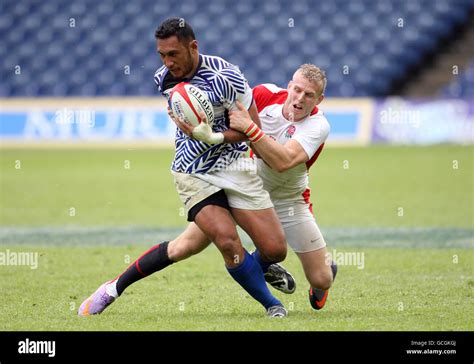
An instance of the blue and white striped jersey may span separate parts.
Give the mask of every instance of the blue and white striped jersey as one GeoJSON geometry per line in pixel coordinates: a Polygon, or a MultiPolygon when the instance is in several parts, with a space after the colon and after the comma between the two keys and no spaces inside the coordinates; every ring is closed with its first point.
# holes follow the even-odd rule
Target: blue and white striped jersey
{"type": "MultiPolygon", "coordinates": [[[[198,87],[207,94],[214,108],[214,115],[213,132],[221,132],[227,130],[229,125],[227,110],[235,109],[235,103],[238,99],[245,107],[250,108],[253,100],[252,91],[243,75],[238,68],[219,57],[204,55],[199,55],[199,65],[194,75],[189,79],[175,79],[164,65],[156,71],[154,78],[160,92],[168,98],[169,91],[179,82],[186,81],[198,87]]],[[[177,127],[175,138],[175,156],[171,169],[176,172],[187,173],[204,173],[224,168],[230,164],[248,149],[245,142],[212,145],[190,138],[177,127]]]]}

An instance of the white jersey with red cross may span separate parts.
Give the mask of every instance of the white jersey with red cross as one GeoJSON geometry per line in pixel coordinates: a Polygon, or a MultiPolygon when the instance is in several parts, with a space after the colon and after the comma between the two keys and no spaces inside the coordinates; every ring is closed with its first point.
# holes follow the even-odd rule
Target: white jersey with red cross
{"type": "Polygon", "coordinates": [[[302,163],[284,172],[280,173],[270,167],[262,160],[258,158],[258,174],[262,178],[265,189],[269,192],[274,203],[280,200],[292,201],[303,199],[309,204],[308,170],[318,157],[323,148],[331,127],[322,111],[315,107],[309,116],[299,121],[289,121],[283,115],[283,107],[289,92],[272,84],[257,85],[253,90],[253,94],[259,114],[262,128],[266,135],[272,138],[282,145],[292,139],[297,141],[305,151],[309,159],[306,163],[302,163]]]}

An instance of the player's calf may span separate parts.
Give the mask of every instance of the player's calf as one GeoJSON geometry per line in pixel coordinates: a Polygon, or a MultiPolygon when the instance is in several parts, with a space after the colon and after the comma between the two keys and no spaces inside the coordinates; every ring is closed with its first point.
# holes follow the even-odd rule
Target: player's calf
{"type": "Polygon", "coordinates": [[[184,232],[180,234],[177,238],[169,242],[167,249],[168,256],[171,261],[176,262],[186,259],[191,256],[199,253],[207,247],[211,242],[207,237],[199,228],[195,223],[190,223],[184,232]]]}

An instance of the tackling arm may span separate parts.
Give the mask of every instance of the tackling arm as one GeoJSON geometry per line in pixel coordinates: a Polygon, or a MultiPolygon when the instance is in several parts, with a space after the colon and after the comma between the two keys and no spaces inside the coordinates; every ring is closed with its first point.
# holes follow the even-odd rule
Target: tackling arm
{"type": "Polygon", "coordinates": [[[284,146],[265,135],[254,125],[249,113],[240,102],[237,102],[238,111],[234,111],[230,113],[230,126],[237,130],[244,131],[248,136],[251,141],[255,140],[251,147],[263,158],[266,163],[279,172],[283,172],[297,165],[308,161],[309,157],[299,142],[295,140],[290,140],[284,146]]]}
{"type": "MultiPolygon", "coordinates": [[[[229,129],[223,132],[224,136],[224,142],[229,143],[233,143],[237,142],[246,141],[248,140],[248,138],[245,134],[240,131],[233,129],[229,128],[229,129]]],[[[248,111],[249,114],[254,123],[257,124],[260,128],[261,124],[258,114],[258,111],[255,104],[255,101],[252,101],[252,103],[248,111]]]]}
{"type": "Polygon", "coordinates": [[[300,143],[295,140],[290,140],[283,146],[269,137],[265,136],[257,143],[252,143],[251,146],[269,166],[279,172],[283,172],[293,167],[309,160],[308,156],[300,144],[300,143]]]}

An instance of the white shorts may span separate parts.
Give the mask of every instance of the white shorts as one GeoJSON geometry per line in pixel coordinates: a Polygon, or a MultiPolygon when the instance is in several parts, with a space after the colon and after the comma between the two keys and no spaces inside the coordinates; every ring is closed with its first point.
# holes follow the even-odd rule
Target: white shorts
{"type": "Polygon", "coordinates": [[[307,221],[296,225],[288,226],[283,226],[283,228],[288,245],[290,245],[294,252],[299,253],[304,253],[317,250],[326,247],[326,243],[315,220],[311,221],[307,221]]]}
{"type": "Polygon", "coordinates": [[[193,206],[222,189],[225,191],[228,201],[230,207],[249,210],[258,210],[272,208],[273,204],[267,191],[263,189],[263,184],[259,176],[250,168],[234,168],[242,163],[240,157],[225,169],[214,171],[204,174],[189,174],[176,172],[172,171],[175,181],[175,185],[178,193],[188,213],[193,206]]]}
{"type": "Polygon", "coordinates": [[[291,198],[273,201],[277,214],[284,230],[287,242],[295,252],[300,253],[308,252],[320,249],[325,247],[326,243],[312,213],[312,205],[309,200],[309,189],[303,194],[297,195],[291,198]]]}

